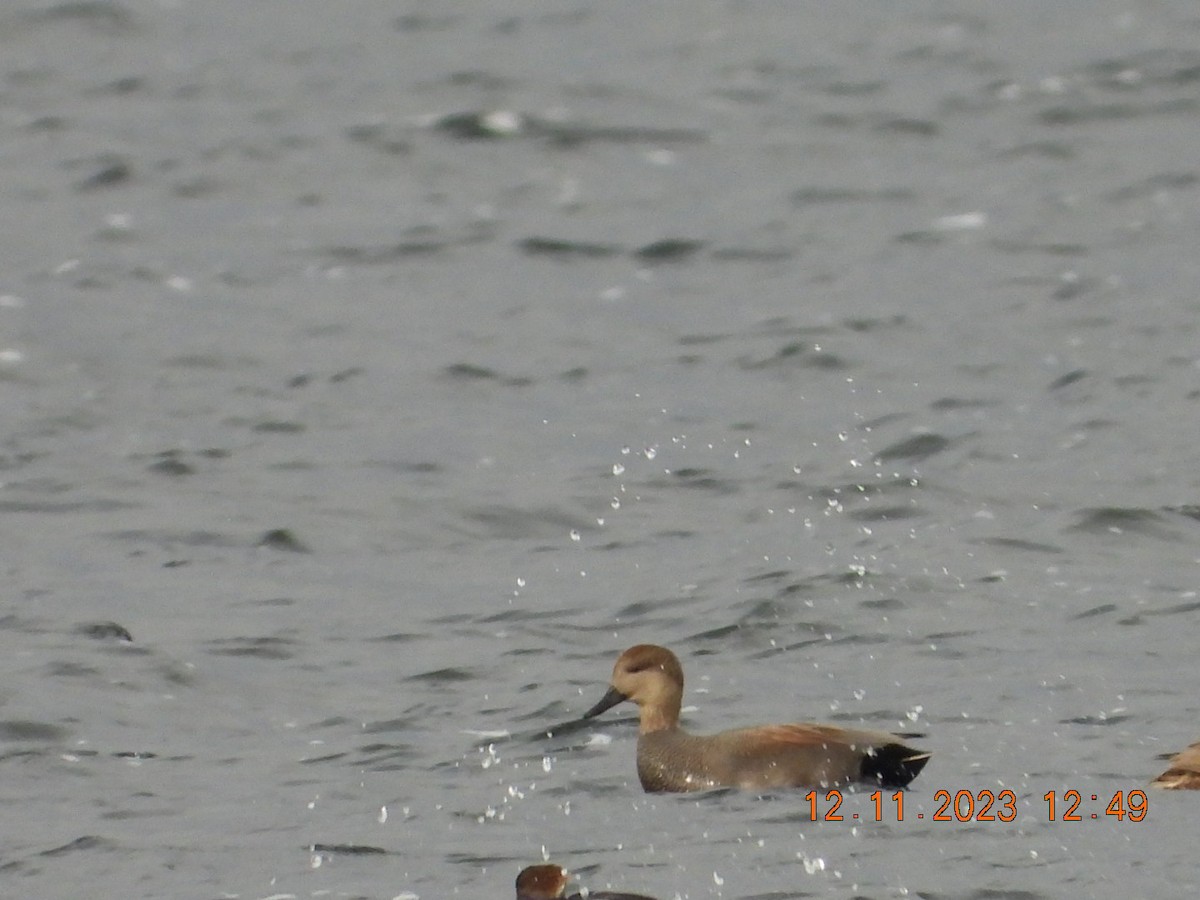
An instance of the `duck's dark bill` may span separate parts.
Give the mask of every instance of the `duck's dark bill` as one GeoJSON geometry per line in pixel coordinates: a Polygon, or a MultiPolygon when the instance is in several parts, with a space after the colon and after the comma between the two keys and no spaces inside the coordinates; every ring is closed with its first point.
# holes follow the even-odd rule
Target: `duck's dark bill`
{"type": "Polygon", "coordinates": [[[610,687],[606,693],[598,703],[582,715],[582,719],[586,720],[597,716],[611,708],[628,699],[628,696],[620,692],[614,687],[610,687]]]}

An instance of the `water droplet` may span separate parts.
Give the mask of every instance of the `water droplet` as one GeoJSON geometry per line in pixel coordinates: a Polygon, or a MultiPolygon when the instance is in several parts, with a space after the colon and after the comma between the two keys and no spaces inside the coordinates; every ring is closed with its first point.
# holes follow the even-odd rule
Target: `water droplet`
{"type": "Polygon", "coordinates": [[[625,466],[619,463],[615,463],[612,467],[612,472],[614,476],[619,476],[625,473],[625,466]]]}

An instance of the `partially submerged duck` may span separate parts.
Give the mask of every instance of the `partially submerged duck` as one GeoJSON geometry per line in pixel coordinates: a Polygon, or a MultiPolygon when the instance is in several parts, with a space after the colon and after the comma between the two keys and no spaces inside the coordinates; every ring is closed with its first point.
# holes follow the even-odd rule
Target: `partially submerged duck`
{"type": "Polygon", "coordinates": [[[603,891],[589,891],[585,894],[575,893],[568,897],[565,892],[570,879],[569,873],[558,865],[550,864],[528,866],[521,871],[516,880],[516,900],[583,900],[584,897],[602,900],[656,900],[645,895],[603,891]]]}

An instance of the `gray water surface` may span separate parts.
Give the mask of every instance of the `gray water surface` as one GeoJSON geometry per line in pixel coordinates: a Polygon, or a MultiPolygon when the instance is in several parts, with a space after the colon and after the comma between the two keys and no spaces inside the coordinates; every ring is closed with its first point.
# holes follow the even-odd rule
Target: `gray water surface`
{"type": "Polygon", "coordinates": [[[0,483],[6,591],[0,605],[0,895],[44,898],[509,897],[517,870],[546,856],[582,872],[582,883],[674,898],[1192,896],[1196,882],[1192,795],[1154,795],[1141,823],[1104,816],[1107,800],[1146,785],[1167,753],[1200,738],[1194,672],[1200,525],[1197,412],[1200,405],[1200,11],[1192,2],[596,3],[19,2],[0,11],[0,483]],[[865,794],[846,797],[843,822],[812,822],[800,795],[645,796],[635,780],[633,707],[616,709],[586,730],[545,736],[599,699],[617,652],[639,641],[672,646],[688,671],[686,723],[695,730],[803,719],[922,733],[934,759],[905,796],[905,819],[877,821],[865,794]],[[933,822],[937,791],[1012,790],[1015,822],[933,822]],[[1083,822],[1049,821],[1045,793],[1082,792],[1083,822]]]}

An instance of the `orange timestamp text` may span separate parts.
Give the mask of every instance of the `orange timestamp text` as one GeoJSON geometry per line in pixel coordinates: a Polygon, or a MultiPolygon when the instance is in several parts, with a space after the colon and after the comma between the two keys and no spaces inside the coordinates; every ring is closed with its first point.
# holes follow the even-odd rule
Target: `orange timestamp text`
{"type": "MultiPolygon", "coordinates": [[[[1046,806],[1047,822],[1081,822],[1086,820],[1113,819],[1120,821],[1142,822],[1148,813],[1147,793],[1140,789],[1116,792],[1108,798],[1071,789],[1062,792],[1048,791],[1041,797],[1046,806]]],[[[1018,816],[1017,798],[1012,790],[991,791],[987,789],[951,791],[943,789],[933,793],[933,813],[917,812],[915,819],[939,822],[1014,822],[1018,816]]],[[[803,795],[808,804],[810,818],[814,821],[906,821],[905,792],[897,791],[890,794],[877,790],[867,795],[872,809],[865,814],[842,812],[843,794],[836,788],[824,792],[810,791],[803,795]]]]}

